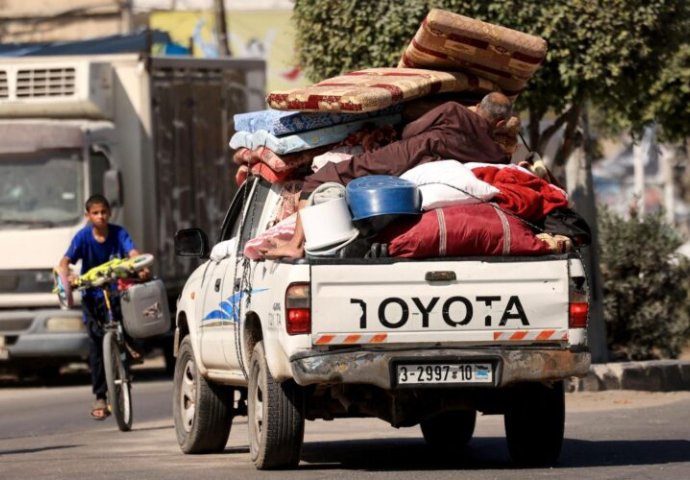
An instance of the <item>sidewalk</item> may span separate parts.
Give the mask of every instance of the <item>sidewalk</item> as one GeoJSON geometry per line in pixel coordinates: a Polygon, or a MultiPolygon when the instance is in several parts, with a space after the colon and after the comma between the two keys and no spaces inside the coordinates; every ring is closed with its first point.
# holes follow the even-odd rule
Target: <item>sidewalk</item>
{"type": "Polygon", "coordinates": [[[571,378],[566,385],[566,391],[572,392],[579,391],[589,391],[614,390],[671,391],[690,390],[690,360],[681,359],[679,360],[662,360],[592,364],[589,373],[583,378],[571,378]]]}

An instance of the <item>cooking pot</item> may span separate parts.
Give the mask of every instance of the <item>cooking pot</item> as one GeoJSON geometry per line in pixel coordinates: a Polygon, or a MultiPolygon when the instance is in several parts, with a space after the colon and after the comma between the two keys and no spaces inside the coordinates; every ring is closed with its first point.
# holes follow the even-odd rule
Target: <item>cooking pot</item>
{"type": "Polygon", "coordinates": [[[352,213],[352,220],[357,221],[380,216],[419,214],[421,209],[421,195],[415,183],[394,176],[380,175],[370,175],[353,179],[346,187],[346,197],[352,213]]]}

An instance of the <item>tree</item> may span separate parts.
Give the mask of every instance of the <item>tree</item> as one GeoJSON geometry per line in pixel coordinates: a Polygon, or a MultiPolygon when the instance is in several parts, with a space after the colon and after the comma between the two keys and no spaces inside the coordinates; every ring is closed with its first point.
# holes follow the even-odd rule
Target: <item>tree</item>
{"type": "Polygon", "coordinates": [[[686,344],[690,333],[690,299],[688,295],[688,284],[690,276],[690,264],[688,259],[674,252],[682,243],[682,238],[663,220],[663,212],[636,218],[625,219],[607,210],[603,210],[600,215],[600,242],[605,295],[604,310],[610,349],[617,358],[629,360],[643,360],[657,358],[676,358],[686,344]]]}
{"type": "Polygon", "coordinates": [[[471,0],[378,0],[345,0],[337,2],[326,0],[296,0],[294,14],[296,23],[300,61],[308,77],[316,81],[361,68],[394,66],[430,8],[440,8],[545,38],[550,46],[543,64],[519,98],[518,107],[525,110],[529,117],[529,145],[541,154],[553,135],[564,126],[563,140],[551,165],[558,177],[564,178],[564,165],[577,144],[577,129],[588,101],[601,113],[599,117],[608,125],[640,131],[645,124],[656,118],[667,137],[678,138],[690,135],[690,45],[690,4],[685,0],[581,0],[577,1],[509,0],[482,2],[471,0]],[[553,115],[553,122],[544,129],[542,121],[548,115],[553,115]]]}

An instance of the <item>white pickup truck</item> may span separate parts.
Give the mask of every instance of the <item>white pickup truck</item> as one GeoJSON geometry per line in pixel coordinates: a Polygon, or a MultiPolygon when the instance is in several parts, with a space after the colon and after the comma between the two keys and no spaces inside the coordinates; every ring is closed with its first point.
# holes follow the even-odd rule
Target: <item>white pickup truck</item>
{"type": "MultiPolygon", "coordinates": [[[[273,219],[282,197],[280,186],[250,178],[238,192],[231,205],[210,258],[191,274],[178,301],[173,409],[177,439],[184,453],[220,452],[225,448],[234,415],[248,415],[250,454],[258,469],[295,467],[299,462],[306,420],[352,417],[378,417],[398,428],[419,425],[426,442],[445,449],[463,447],[473,436],[477,412],[504,415],[506,436],[511,457],[519,464],[550,464],[558,459],[563,441],[565,412],[563,379],[586,375],[591,361],[587,345],[588,293],[582,262],[575,254],[526,257],[441,258],[418,260],[395,258],[305,258],[293,261],[252,261],[242,257],[244,243],[263,231],[273,219]]],[[[208,237],[199,229],[185,229],[176,234],[176,253],[209,258],[208,237]]]]}

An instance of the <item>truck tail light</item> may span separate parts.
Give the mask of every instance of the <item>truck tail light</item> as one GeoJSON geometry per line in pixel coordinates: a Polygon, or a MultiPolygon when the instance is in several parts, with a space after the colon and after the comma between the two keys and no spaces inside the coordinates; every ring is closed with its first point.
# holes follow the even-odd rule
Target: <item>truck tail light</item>
{"type": "Polygon", "coordinates": [[[584,278],[578,277],[580,278],[571,278],[571,282],[569,296],[569,328],[586,328],[589,312],[589,305],[587,292],[583,289],[584,283],[584,278]]]}
{"type": "Polygon", "coordinates": [[[303,283],[290,284],[286,290],[285,303],[286,330],[289,335],[307,334],[311,332],[311,303],[310,288],[309,284],[303,283]]]}

